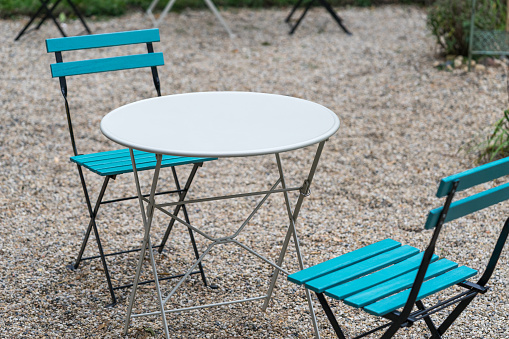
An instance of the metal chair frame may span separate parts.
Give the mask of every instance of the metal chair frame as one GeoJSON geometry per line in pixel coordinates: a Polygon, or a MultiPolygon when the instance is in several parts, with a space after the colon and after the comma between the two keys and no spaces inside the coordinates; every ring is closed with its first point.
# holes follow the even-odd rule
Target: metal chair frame
{"type": "MultiPolygon", "coordinates": [[[[394,310],[380,316],[390,321],[390,322],[354,337],[354,339],[361,338],[381,330],[386,329],[381,338],[392,338],[400,328],[409,327],[418,321],[424,320],[431,334],[431,338],[438,339],[443,335],[477,295],[486,293],[489,288],[487,284],[493,273],[509,234],[509,217],[505,222],[483,274],[476,283],[464,279],[456,284],[466,290],[434,305],[426,307],[419,296],[421,288],[425,280],[429,279],[426,275],[434,254],[436,243],[444,223],[474,212],[497,203],[507,200],[507,193],[509,193],[509,183],[461,200],[450,206],[456,192],[499,177],[509,172],[509,157],[494,163],[480,166],[478,172],[474,169],[443,179],[436,196],[447,196],[443,207],[430,212],[425,228],[435,228],[432,237],[425,251],[405,304],[401,311],[394,310]],[[453,305],[457,305],[439,326],[435,325],[430,316],[435,313],[453,305]],[[482,171],[484,176],[473,177],[482,171]],[[412,312],[415,304],[417,310],[412,312]]],[[[321,305],[338,338],[347,339],[338,322],[323,292],[315,292],[321,305]]]]}
{"type": "MultiPolygon", "coordinates": [[[[45,21],[49,18],[54,22],[61,34],[65,37],[67,36],[63,29],[60,25],[58,21],[53,14],[53,12],[57,6],[63,0],[58,0],[50,7],[49,7],[50,0],[39,0],[41,3],[41,5],[34,15],[30,19],[29,21],[19,33],[15,39],[15,41],[20,40],[21,36],[25,34],[30,26],[43,11],[46,12],[44,16],[37,25],[34,29],[38,30],[45,21]]],[[[85,21],[82,15],[75,5],[71,0],[66,0],[83,25],[87,33],[90,34],[92,33],[85,21]]]]}
{"type": "MultiPolygon", "coordinates": [[[[73,264],[66,266],[72,270],[76,270],[82,261],[100,258],[103,266],[112,302],[107,307],[114,306],[117,302],[114,290],[132,287],[133,283],[113,287],[107,263],[105,257],[140,251],[140,248],[105,254],[101,242],[96,221],[97,216],[101,205],[106,204],[138,199],[138,195],[105,201],[103,199],[110,179],[115,180],[117,175],[104,175],[104,180],[95,204],[92,206],[83,171],[83,166],[78,162],[72,161],[76,163],[90,220],[76,260],[73,264]],[[84,252],[92,230],[93,230],[98,248],[99,255],[83,257],[84,252]]],[[[184,200],[194,178],[198,168],[202,166],[204,161],[213,160],[204,158],[202,162],[195,162],[183,189],[181,188],[175,167],[171,165],[172,175],[177,189],[173,190],[154,193],[158,195],[167,194],[177,194],[180,202],[184,200]]],[[[68,99],[66,76],[58,76],[62,95],[64,99],[68,126],[74,157],[79,156],[74,134],[68,99]]],[[[73,47],[68,49],[58,50],[48,48],[48,52],[54,52],[57,64],[53,64],[52,67],[63,63],[62,50],[76,50],[86,48],[103,47],[123,45],[132,43],[115,42],[110,44],[102,42],[100,46],[73,47]]],[[[93,36],[52,39],[47,39],[47,45],[50,40],[90,38],[99,40],[103,37],[116,35],[111,40],[123,33],[131,33],[130,31],[118,33],[100,34],[93,36]]],[[[161,96],[160,83],[157,69],[157,65],[150,66],[154,85],[158,96],[161,96]]],[[[175,221],[171,220],[160,244],[154,247],[161,253],[169,236],[175,221]]],[[[188,230],[196,260],[200,257],[192,230],[188,230]]],[[[186,206],[182,204],[177,206],[174,211],[176,216],[182,208],[184,215],[184,219],[190,223],[186,206]]],[[[201,262],[197,270],[190,274],[200,274],[204,284],[208,285],[201,262]]],[[[154,54],[152,41],[146,42],[148,54],[154,54]]],[[[182,277],[184,274],[158,278],[158,281],[182,277]]],[[[152,283],[156,280],[138,282],[138,285],[152,283]]],[[[139,68],[148,66],[138,66],[136,67],[123,67],[119,69],[139,68]]],[[[91,71],[83,73],[72,74],[73,75],[91,73],[96,73],[99,71],[91,71]]],[[[159,41],[159,34],[157,29],[145,31],[157,31],[157,41],[159,41]]],[[[53,77],[56,77],[54,68],[52,68],[53,77]]],[[[145,170],[138,167],[138,171],[145,170]]],[[[102,62],[100,60],[88,60],[102,62]]],[[[106,58],[105,61],[112,58],[106,58]]]]}

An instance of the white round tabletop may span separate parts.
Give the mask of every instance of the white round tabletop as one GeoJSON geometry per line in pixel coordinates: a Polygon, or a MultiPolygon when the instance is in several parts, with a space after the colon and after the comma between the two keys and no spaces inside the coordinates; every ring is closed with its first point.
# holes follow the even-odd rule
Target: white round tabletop
{"type": "Polygon", "coordinates": [[[334,112],[316,103],[301,99],[281,95],[247,92],[200,92],[157,97],[139,101],[117,108],[105,116],[101,122],[101,129],[104,135],[113,141],[130,148],[156,153],[180,156],[205,157],[225,157],[250,156],[284,152],[307,146],[325,140],[335,133],[339,127],[339,120],[334,112]]]}

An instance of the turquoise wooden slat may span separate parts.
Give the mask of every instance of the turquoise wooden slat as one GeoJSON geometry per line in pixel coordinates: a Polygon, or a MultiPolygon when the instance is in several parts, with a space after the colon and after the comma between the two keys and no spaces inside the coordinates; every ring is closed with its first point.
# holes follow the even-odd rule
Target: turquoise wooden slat
{"type": "MultiPolygon", "coordinates": [[[[345,303],[351,306],[359,308],[377,301],[388,296],[399,292],[412,286],[415,280],[418,269],[407,273],[366,290],[343,299],[345,303]]],[[[443,259],[430,264],[425,276],[425,281],[446,272],[456,268],[458,264],[447,259],[443,259]]]]}
{"type": "MultiPolygon", "coordinates": [[[[496,187],[460,200],[452,203],[446,217],[445,222],[448,222],[498,203],[507,200],[509,196],[509,183],[496,187]]],[[[429,212],[425,226],[426,229],[431,229],[435,227],[443,207],[439,207],[429,212]]]]}
{"type": "MultiPolygon", "coordinates": [[[[132,169],[132,164],[129,158],[129,161],[118,163],[114,163],[110,165],[104,165],[98,166],[92,165],[86,167],[93,171],[99,173],[108,173],[122,171],[126,171],[130,172],[132,169]]],[[[190,163],[201,162],[201,158],[181,157],[176,158],[162,159],[162,166],[167,166],[175,164],[183,164],[190,163]]],[[[139,159],[135,157],[137,169],[140,169],[150,167],[155,168],[156,164],[156,159],[150,158],[139,159]]]]}
{"type": "Polygon", "coordinates": [[[401,246],[400,242],[390,239],[386,239],[364,247],[329,260],[320,264],[313,266],[292,274],[287,277],[288,280],[300,285],[308,281],[342,268],[346,267],[379,254],[401,246]]]}
{"type": "Polygon", "coordinates": [[[120,32],[100,34],[81,36],[70,37],[51,39],[47,39],[46,42],[47,52],[54,52],[75,50],[115,46],[153,42],[160,42],[159,29],[148,29],[144,30],[124,32],[120,32]]]}
{"type": "MultiPolygon", "coordinates": [[[[105,168],[111,164],[113,166],[120,166],[128,164],[131,164],[130,154],[128,150],[115,150],[117,151],[112,151],[83,155],[75,156],[70,158],[71,161],[86,167],[105,168]]],[[[134,154],[137,161],[155,160],[155,154],[139,151],[135,151],[134,154]]],[[[173,159],[175,160],[183,158],[188,159],[188,157],[175,156],[163,155],[163,163],[173,159]]],[[[205,161],[216,160],[216,158],[196,158],[193,160],[200,160],[205,161]]]]}
{"type": "MultiPolygon", "coordinates": [[[[126,162],[130,163],[131,160],[129,151],[130,150],[126,149],[124,150],[108,151],[104,152],[75,156],[70,158],[71,161],[86,167],[90,167],[99,166],[104,163],[109,163],[113,164],[117,163],[126,162]]],[[[155,160],[155,155],[151,153],[138,151],[134,153],[135,159],[140,159],[151,158],[155,160]]]]}
{"type": "Polygon", "coordinates": [[[76,61],[51,64],[51,72],[53,77],[59,77],[95,73],[96,73],[146,67],[159,66],[164,65],[163,53],[148,53],[144,54],[132,55],[98,59],[76,61]]]}
{"type": "Polygon", "coordinates": [[[404,245],[393,250],[385,252],[342,269],[330,273],[315,279],[309,281],[305,283],[305,287],[315,292],[320,293],[327,289],[343,283],[357,278],[378,270],[406,259],[414,255],[419,253],[419,249],[406,245],[404,245]]]}
{"type": "Polygon", "coordinates": [[[459,180],[459,184],[456,191],[461,191],[479,184],[490,181],[505,175],[509,175],[509,157],[503,159],[482,165],[468,170],[445,178],[441,180],[437,193],[438,197],[446,196],[450,191],[452,187],[452,183],[457,180],[459,180]]]}
{"type": "MultiPolygon", "coordinates": [[[[417,300],[420,300],[430,295],[445,289],[458,283],[462,282],[475,275],[477,271],[466,266],[462,266],[457,268],[425,282],[421,287],[417,300]]],[[[409,289],[364,307],[364,310],[373,315],[381,316],[393,311],[405,305],[411,289],[409,289]]]]}
{"type": "MultiPolygon", "coordinates": [[[[132,165],[129,150],[127,149],[121,149],[123,150],[118,150],[89,154],[71,157],[71,161],[85,167],[93,172],[102,176],[110,175],[114,175],[132,172],[132,165]]],[[[163,155],[162,163],[161,167],[165,167],[216,160],[218,158],[208,158],[186,157],[163,155]]],[[[136,161],[138,170],[155,168],[156,164],[155,154],[141,151],[134,150],[135,159],[136,161]]]]}
{"type": "MultiPolygon", "coordinates": [[[[91,170],[98,174],[103,176],[108,175],[114,175],[132,172],[132,165],[118,167],[102,170],[98,170],[91,168],[91,170]]],[[[162,168],[166,167],[182,165],[194,163],[203,162],[198,158],[184,158],[179,159],[166,161],[162,161],[161,166],[162,168]]],[[[156,167],[156,161],[151,162],[147,162],[142,164],[137,164],[136,168],[139,171],[153,169],[156,167]]]]}
{"type": "MultiPolygon", "coordinates": [[[[118,149],[120,150],[115,150],[95,153],[83,154],[76,156],[70,157],[71,161],[78,163],[82,163],[90,161],[109,159],[128,157],[130,157],[129,149],[118,149]]],[[[153,154],[151,153],[136,150],[133,149],[135,157],[140,154],[153,154]]]]}
{"type": "MultiPolygon", "coordinates": [[[[88,165],[98,169],[105,168],[113,166],[121,166],[131,164],[131,159],[129,153],[126,155],[118,156],[114,156],[109,158],[97,159],[92,159],[84,162],[88,165]]],[[[139,162],[156,161],[156,158],[155,154],[149,153],[142,153],[140,154],[135,154],[134,156],[137,163],[139,162]]],[[[171,156],[163,155],[162,161],[176,160],[190,157],[175,156],[171,156]]],[[[195,159],[199,159],[197,156],[195,159]]]]}
{"type": "MultiPolygon", "coordinates": [[[[108,158],[109,159],[93,160],[89,160],[85,162],[86,166],[92,167],[98,170],[105,169],[113,167],[119,167],[131,164],[131,159],[129,154],[128,156],[108,158]]],[[[156,161],[155,154],[142,154],[138,155],[135,155],[136,164],[140,164],[145,162],[156,161]]],[[[169,159],[178,159],[183,157],[173,157],[169,159]]],[[[169,160],[168,158],[165,160],[169,160]]]]}
{"type": "MultiPolygon", "coordinates": [[[[418,268],[420,266],[424,252],[422,252],[401,262],[388,267],[381,270],[365,276],[331,288],[326,289],[325,294],[337,300],[342,300],[350,296],[399,276],[418,268]]],[[[431,262],[438,260],[438,255],[433,255],[431,262]]]]}
{"type": "MultiPolygon", "coordinates": [[[[106,157],[94,159],[78,159],[72,162],[74,162],[89,166],[98,167],[110,164],[110,165],[119,164],[126,162],[130,162],[130,155],[129,154],[125,155],[114,155],[110,157],[106,157]]],[[[150,159],[154,160],[156,156],[148,154],[149,155],[135,155],[135,159],[150,159]]]]}

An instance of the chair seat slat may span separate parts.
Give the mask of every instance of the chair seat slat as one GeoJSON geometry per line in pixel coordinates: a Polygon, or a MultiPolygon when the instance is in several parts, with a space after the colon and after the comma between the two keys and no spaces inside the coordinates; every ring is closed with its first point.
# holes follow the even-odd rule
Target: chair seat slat
{"type": "Polygon", "coordinates": [[[159,29],[147,29],[143,30],[123,32],[119,32],[99,34],[84,36],[66,37],[62,38],[48,39],[46,41],[47,52],[56,52],[105,47],[154,42],[159,42],[160,40],[159,29]]]}
{"type": "Polygon", "coordinates": [[[76,61],[51,64],[51,72],[53,77],[60,77],[104,72],[146,67],[160,66],[164,65],[163,53],[147,53],[145,54],[141,54],[97,59],[76,61]]]}
{"type": "MultiPolygon", "coordinates": [[[[115,175],[130,173],[133,171],[132,166],[123,166],[119,167],[109,168],[103,170],[94,168],[88,168],[93,172],[97,174],[102,176],[115,175]]],[[[151,163],[144,163],[140,165],[137,165],[137,171],[141,171],[153,169],[157,166],[155,161],[151,163]]],[[[166,163],[161,163],[161,168],[187,164],[193,163],[192,159],[187,161],[166,163]]]]}
{"type": "MultiPolygon", "coordinates": [[[[133,172],[129,149],[126,149],[109,151],[71,157],[71,161],[76,163],[84,167],[101,176],[114,175],[133,172]]],[[[163,155],[161,167],[166,167],[217,160],[215,158],[186,157],[163,155]]],[[[155,168],[156,164],[155,154],[146,152],[134,150],[135,160],[139,171],[151,169],[155,168]]]]}
{"type": "Polygon", "coordinates": [[[390,239],[386,239],[370,245],[369,245],[319,264],[289,275],[288,280],[300,285],[310,280],[318,278],[324,275],[356,263],[401,246],[400,242],[390,239]]]}
{"type": "MultiPolygon", "coordinates": [[[[130,161],[130,152],[121,152],[123,153],[117,152],[113,153],[109,152],[103,152],[94,154],[94,156],[78,156],[69,158],[71,161],[82,165],[93,166],[99,166],[103,163],[112,163],[119,162],[130,161]]],[[[150,153],[134,153],[135,159],[154,158],[155,160],[155,155],[150,153]]]]}
{"type": "MultiPolygon", "coordinates": [[[[81,162],[97,160],[104,159],[114,158],[115,156],[122,157],[129,156],[129,149],[125,148],[123,149],[111,150],[102,152],[94,153],[82,154],[75,156],[71,157],[71,161],[76,162],[81,162]]],[[[135,155],[143,153],[149,153],[147,152],[137,150],[133,150],[135,155]]]]}
{"type": "MultiPolygon", "coordinates": [[[[127,169],[128,170],[132,169],[132,163],[129,158],[129,161],[115,162],[108,164],[104,163],[100,165],[91,164],[89,167],[92,170],[102,173],[127,169]]],[[[197,162],[199,158],[181,157],[177,158],[163,159],[162,162],[162,166],[169,166],[173,164],[183,164],[191,162],[197,162]]],[[[140,170],[147,167],[154,166],[155,169],[156,159],[151,157],[145,157],[143,158],[135,158],[136,164],[137,169],[140,170]]]]}
{"type": "MultiPolygon", "coordinates": [[[[445,222],[451,221],[469,214],[506,200],[509,195],[509,183],[507,183],[493,188],[468,197],[452,203],[447,214],[445,222]]],[[[427,229],[433,229],[437,223],[438,219],[443,208],[439,207],[429,212],[425,227],[427,229]]]]}
{"type": "Polygon", "coordinates": [[[318,293],[322,293],[324,290],[357,278],[404,260],[414,255],[419,253],[419,249],[406,245],[405,245],[389,251],[385,252],[378,255],[359,262],[343,269],[338,270],[305,283],[306,288],[318,293]]]}
{"type": "MultiPolygon", "coordinates": [[[[98,169],[104,169],[114,167],[118,167],[132,164],[131,163],[131,159],[129,154],[128,156],[108,158],[99,160],[90,160],[83,163],[87,166],[92,167],[98,169]]],[[[146,154],[135,155],[135,159],[137,164],[139,164],[147,162],[156,161],[155,154],[146,153],[146,154]]],[[[163,157],[163,161],[175,160],[180,159],[186,157],[163,157]]]]}
{"type": "MultiPolygon", "coordinates": [[[[409,288],[413,285],[418,270],[417,269],[402,275],[394,278],[383,283],[346,298],[344,301],[348,305],[359,308],[373,303],[381,299],[409,288]]],[[[427,280],[458,267],[458,264],[446,259],[442,259],[430,264],[425,276],[425,280],[427,280]]]]}
{"type": "MultiPolygon", "coordinates": [[[[418,295],[417,300],[420,300],[426,297],[463,281],[477,274],[477,271],[465,266],[461,266],[429,280],[425,281],[422,285],[418,295]]],[[[382,316],[399,308],[404,306],[410,293],[410,289],[406,290],[364,307],[364,310],[373,315],[382,316]]]]}
{"type": "MultiPolygon", "coordinates": [[[[160,164],[162,168],[181,165],[197,163],[204,161],[199,158],[183,158],[176,160],[164,161],[160,164]]],[[[133,166],[130,165],[126,166],[118,167],[105,170],[95,170],[96,173],[102,176],[129,173],[133,171],[132,167],[133,166]]],[[[141,171],[153,169],[156,167],[156,161],[152,161],[154,162],[149,162],[137,165],[136,167],[138,171],[141,171]]]]}
{"type": "MultiPolygon", "coordinates": [[[[424,251],[403,261],[378,271],[365,276],[328,289],[326,290],[326,294],[335,299],[342,300],[352,295],[395,278],[413,270],[418,268],[422,260],[424,251]]],[[[433,255],[431,262],[438,260],[438,255],[433,255]]]]}

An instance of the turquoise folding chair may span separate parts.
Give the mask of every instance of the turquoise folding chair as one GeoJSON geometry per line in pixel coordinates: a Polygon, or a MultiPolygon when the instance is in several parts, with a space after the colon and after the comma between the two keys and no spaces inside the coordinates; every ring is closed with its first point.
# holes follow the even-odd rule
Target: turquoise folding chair
{"type": "Polygon", "coordinates": [[[443,224],[509,199],[509,182],[457,201],[452,202],[455,193],[509,174],[509,157],[440,180],[437,197],[447,196],[444,206],[430,211],[424,229],[435,229],[430,242],[424,253],[411,246],[403,246],[398,242],[391,239],[386,239],[287,276],[289,280],[315,292],[337,336],[341,339],[345,336],[332,311],[325,296],[341,301],[350,306],[362,309],[370,314],[388,319],[388,323],[354,337],[360,338],[381,330],[386,329],[381,338],[392,338],[400,328],[412,326],[416,321],[424,320],[431,333],[433,338],[440,338],[478,293],[486,293],[488,289],[486,285],[494,270],[509,233],[509,217],[505,222],[483,275],[476,283],[466,280],[477,274],[477,271],[444,258],[439,258],[434,253],[436,243],[443,224]],[[464,291],[432,306],[425,307],[422,299],[446,289],[454,285],[462,287],[464,291]],[[457,305],[437,329],[430,316],[435,313],[453,305],[457,305]],[[418,309],[413,311],[414,304],[418,309]]]}
{"type": "MultiPolygon", "coordinates": [[[[114,203],[138,198],[138,195],[103,201],[104,194],[110,180],[121,174],[133,172],[129,149],[124,149],[88,154],[79,154],[75,138],[68,99],[68,93],[66,77],[87,74],[150,67],[152,72],[152,79],[158,96],[161,96],[160,84],[157,67],[164,65],[163,53],[154,53],[153,42],[160,42],[159,29],[154,29],[50,39],[46,40],[47,52],[55,53],[57,63],[51,65],[51,73],[53,77],[58,77],[60,82],[60,88],[64,99],[68,125],[72,147],[74,155],[70,159],[77,167],[90,219],[78,256],[74,264],[67,266],[71,269],[77,269],[81,261],[99,258],[101,259],[112,301],[111,306],[116,305],[116,298],[114,290],[132,286],[132,284],[113,287],[105,257],[141,250],[135,249],[105,254],[102,247],[96,222],[97,215],[101,204],[114,203]],[[114,57],[67,62],[63,62],[62,52],[135,44],[146,44],[148,53],[114,57]],[[104,178],[96,203],[92,206],[84,176],[83,167],[104,178]],[[98,246],[99,255],[84,258],[83,255],[92,229],[98,246]]],[[[183,201],[189,189],[198,168],[206,161],[216,160],[212,158],[194,158],[164,155],[162,161],[162,167],[171,167],[176,189],[170,191],[160,192],[156,194],[178,194],[179,201],[183,201]],[[175,167],[187,164],[194,164],[184,188],[181,188],[175,167]]],[[[137,172],[156,168],[156,158],[154,154],[140,151],[134,151],[137,172]]],[[[161,244],[156,246],[161,253],[167,240],[175,220],[172,219],[163,237],[161,244]]],[[[178,214],[182,208],[186,222],[190,222],[185,205],[178,205],[173,214],[178,214]]],[[[199,255],[192,231],[188,230],[196,259],[199,255]]],[[[201,263],[198,271],[192,273],[200,273],[204,284],[207,285],[207,281],[201,263]]],[[[159,280],[173,279],[181,275],[164,277],[159,280]]],[[[143,283],[152,283],[152,279],[143,283]]]]}

